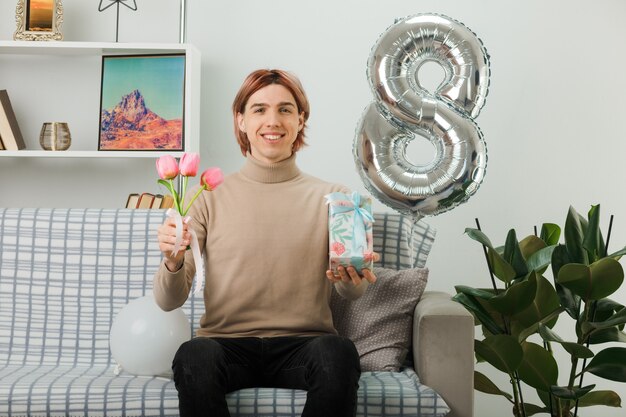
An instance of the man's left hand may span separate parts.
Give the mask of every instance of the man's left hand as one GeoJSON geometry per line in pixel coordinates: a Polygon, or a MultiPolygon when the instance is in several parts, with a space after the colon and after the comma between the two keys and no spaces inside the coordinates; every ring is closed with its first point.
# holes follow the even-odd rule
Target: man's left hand
{"type": "MultiPolygon", "coordinates": [[[[333,283],[341,281],[348,283],[348,282],[352,282],[356,286],[360,285],[363,279],[367,280],[369,283],[373,283],[376,281],[376,277],[373,272],[369,269],[365,269],[361,270],[361,274],[352,266],[345,267],[341,265],[337,269],[337,274],[334,274],[332,270],[327,270],[326,273],[328,279],[333,283]]],[[[376,262],[380,259],[379,253],[373,253],[373,261],[376,262]]]]}

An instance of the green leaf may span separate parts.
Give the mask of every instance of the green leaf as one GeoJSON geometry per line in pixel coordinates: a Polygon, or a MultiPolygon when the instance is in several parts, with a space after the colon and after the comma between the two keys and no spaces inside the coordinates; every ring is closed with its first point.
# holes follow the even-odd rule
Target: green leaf
{"type": "Polygon", "coordinates": [[[540,238],[545,242],[547,246],[557,245],[559,241],[561,232],[561,228],[557,224],[549,223],[543,223],[540,234],[540,238]]]}
{"type": "Polygon", "coordinates": [[[601,311],[605,311],[610,312],[609,316],[610,315],[621,310],[626,306],[609,298],[598,300],[596,306],[597,306],[596,310],[597,312],[601,311]]]}
{"type": "Polygon", "coordinates": [[[588,224],[588,223],[587,219],[583,216],[577,213],[578,214],[579,222],[580,223],[583,236],[584,237],[587,232],[588,224]]]}
{"type": "Polygon", "coordinates": [[[595,386],[595,384],[583,387],[576,387],[570,390],[568,387],[554,386],[551,387],[551,393],[555,396],[562,399],[569,400],[575,400],[582,397],[590,392],[595,386]]]}
{"type": "Polygon", "coordinates": [[[475,297],[463,293],[459,293],[452,297],[452,299],[464,306],[467,310],[473,314],[475,318],[493,334],[499,334],[504,333],[504,330],[496,323],[488,312],[484,308],[475,297]]]}
{"type": "Polygon", "coordinates": [[[611,258],[604,258],[595,262],[589,266],[577,263],[568,264],[563,266],[559,271],[558,275],[557,282],[573,291],[577,295],[586,300],[597,300],[608,296],[616,291],[622,284],[624,277],[623,268],[619,262],[611,258]]]}
{"type": "Polygon", "coordinates": [[[560,343],[564,340],[548,327],[541,323],[539,323],[538,326],[538,331],[543,340],[551,342],[555,342],[560,343]]]}
{"type": "Polygon", "coordinates": [[[593,351],[592,351],[585,346],[581,344],[574,342],[564,342],[566,341],[560,343],[562,346],[572,357],[580,359],[587,359],[593,357],[594,355],[593,351]]]}
{"type": "Polygon", "coordinates": [[[510,394],[500,390],[488,377],[478,371],[474,371],[474,389],[481,392],[488,394],[496,395],[500,395],[512,400],[512,396],[510,394]]]}
{"type": "Polygon", "coordinates": [[[582,264],[589,264],[586,251],[584,250],[583,243],[584,234],[583,229],[584,225],[581,221],[580,216],[571,205],[570,206],[566,220],[564,231],[565,245],[567,249],[570,259],[574,262],[582,264]]]}
{"type": "Polygon", "coordinates": [[[493,248],[493,246],[491,242],[487,236],[481,231],[477,229],[470,228],[466,228],[465,233],[472,239],[476,241],[489,248],[493,248]]]}
{"type": "Polygon", "coordinates": [[[519,245],[524,259],[529,259],[530,256],[540,250],[546,247],[545,242],[539,238],[533,235],[529,235],[521,241],[519,245]]]}
{"type": "Polygon", "coordinates": [[[620,256],[626,255],[626,247],[625,247],[615,252],[610,255],[607,256],[609,257],[618,260],[622,257],[620,256]]]}
{"type": "Polygon", "coordinates": [[[550,264],[552,260],[553,251],[555,250],[556,246],[549,246],[539,250],[531,255],[527,259],[528,270],[534,270],[541,274],[545,271],[550,264]]]}
{"type": "Polygon", "coordinates": [[[555,360],[549,352],[539,345],[527,341],[522,343],[523,355],[523,359],[518,369],[518,373],[522,381],[534,388],[547,391],[552,386],[556,384],[558,377],[558,366],[555,360]]]}
{"type": "Polygon", "coordinates": [[[522,343],[524,341],[530,336],[538,332],[539,325],[544,324],[549,327],[554,325],[560,314],[564,311],[562,307],[559,307],[540,321],[535,323],[519,332],[518,337],[518,342],[522,343]]]}
{"type": "Polygon", "coordinates": [[[561,344],[564,349],[571,355],[576,358],[582,359],[586,358],[590,358],[594,356],[594,353],[589,349],[583,345],[575,342],[566,342],[557,334],[545,325],[539,324],[539,333],[543,340],[551,342],[555,342],[561,344]]]}
{"type": "Polygon", "coordinates": [[[527,308],[534,301],[537,290],[537,280],[536,275],[533,271],[526,280],[514,283],[505,291],[490,299],[489,304],[497,311],[507,316],[510,316],[521,312],[527,308]]]}
{"type": "Polygon", "coordinates": [[[593,321],[604,321],[612,317],[616,313],[622,310],[625,306],[611,299],[607,298],[604,298],[597,301],[595,305],[595,312],[593,317],[593,321]]]}
{"type": "Polygon", "coordinates": [[[614,347],[610,347],[597,353],[584,370],[602,378],[614,381],[622,382],[626,382],[626,348],[614,347]]]}
{"type": "Polygon", "coordinates": [[[600,205],[596,205],[592,206],[588,214],[588,225],[583,242],[583,246],[588,254],[590,262],[594,262],[599,259],[605,257],[606,253],[602,236],[599,228],[600,216],[600,205]]]}
{"type": "Polygon", "coordinates": [[[487,236],[481,230],[470,228],[466,228],[465,233],[472,239],[480,243],[488,248],[488,256],[487,256],[490,268],[494,275],[503,281],[507,283],[517,276],[516,275],[515,271],[511,265],[505,261],[501,254],[496,250],[487,236]]]}
{"type": "Polygon", "coordinates": [[[515,338],[509,335],[500,334],[486,337],[484,341],[474,340],[475,352],[497,369],[508,374],[512,374],[516,371],[523,359],[523,352],[522,348],[515,338]]]}
{"type": "Polygon", "coordinates": [[[549,413],[549,408],[537,406],[538,405],[528,403],[524,403],[524,407],[525,415],[529,417],[536,414],[545,413],[549,413]]]}
{"type": "Polygon", "coordinates": [[[488,300],[494,297],[496,295],[491,291],[462,285],[458,285],[454,287],[457,293],[462,293],[471,296],[477,297],[483,299],[488,300]]]}
{"type": "Polygon", "coordinates": [[[569,315],[575,320],[578,320],[580,305],[580,298],[571,291],[557,282],[556,278],[562,266],[571,263],[571,260],[565,246],[563,245],[558,245],[554,250],[552,254],[552,270],[555,283],[555,288],[561,304],[569,315]]]}
{"type": "Polygon", "coordinates": [[[494,249],[497,253],[503,257],[504,257],[504,253],[505,247],[504,245],[496,247],[494,249]]]}
{"type": "Polygon", "coordinates": [[[522,252],[520,244],[517,240],[515,229],[511,229],[507,235],[504,251],[504,260],[513,267],[516,277],[522,277],[528,275],[528,269],[526,264],[525,257],[522,252]]]}
{"type": "Polygon", "coordinates": [[[596,330],[591,333],[588,340],[590,344],[599,344],[609,342],[615,342],[626,343],[626,334],[622,331],[615,327],[606,329],[596,330]]]}
{"type": "MultiPolygon", "coordinates": [[[[537,276],[537,288],[534,300],[531,303],[525,310],[513,316],[513,320],[518,323],[521,328],[525,329],[534,325],[544,320],[550,315],[560,308],[559,299],[555,290],[547,279],[542,276],[537,276]]],[[[560,310],[546,325],[552,328],[557,320],[560,310]]]]}
{"type": "Polygon", "coordinates": [[[610,390],[599,390],[590,392],[580,398],[578,403],[579,407],[586,407],[591,406],[602,405],[612,407],[621,407],[621,399],[619,395],[615,392],[610,390]]]}
{"type": "Polygon", "coordinates": [[[517,276],[516,272],[512,266],[507,262],[504,259],[495,249],[489,248],[487,253],[488,255],[488,260],[494,275],[502,281],[508,283],[517,276]]]}
{"type": "Polygon", "coordinates": [[[182,203],[178,193],[175,188],[171,179],[170,181],[170,188],[172,196],[174,200],[174,206],[179,213],[181,212],[181,203],[182,203]]]}
{"type": "Polygon", "coordinates": [[[162,179],[159,179],[157,182],[162,185],[173,195],[174,193],[171,183],[162,179]]]}
{"type": "Polygon", "coordinates": [[[620,325],[626,323],[626,308],[622,308],[620,311],[613,315],[609,318],[601,322],[591,322],[587,324],[594,329],[604,329],[620,325]]]}

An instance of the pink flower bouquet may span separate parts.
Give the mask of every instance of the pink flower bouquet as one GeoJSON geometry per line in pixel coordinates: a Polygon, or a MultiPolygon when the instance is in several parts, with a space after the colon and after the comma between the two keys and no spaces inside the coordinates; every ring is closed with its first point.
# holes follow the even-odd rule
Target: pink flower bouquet
{"type": "MultiPolygon", "coordinates": [[[[181,249],[183,222],[189,220],[184,218],[195,200],[204,190],[212,191],[222,183],[224,178],[222,171],[218,168],[209,168],[201,174],[200,182],[201,186],[185,206],[185,195],[188,183],[188,177],[196,177],[199,166],[199,155],[195,153],[184,153],[179,163],[171,155],[165,155],[157,159],[156,168],[160,178],[158,182],[168,189],[174,200],[175,211],[169,210],[167,214],[175,220],[176,226],[176,240],[173,251],[174,255],[181,249]],[[174,185],[174,180],[180,173],[182,177],[182,186],[179,194],[174,185]]],[[[191,247],[196,268],[196,282],[194,288],[194,294],[200,293],[204,278],[204,271],[201,253],[196,233],[193,229],[188,228],[192,236],[191,247]]]]}
{"type": "Polygon", "coordinates": [[[194,200],[199,196],[202,191],[207,190],[211,191],[218,187],[223,181],[223,174],[220,168],[210,167],[202,173],[200,179],[201,186],[194,196],[190,199],[186,206],[184,206],[184,200],[189,177],[196,177],[199,166],[199,155],[196,153],[184,153],[179,163],[171,155],[165,155],[157,159],[156,164],[157,171],[160,178],[158,182],[168,189],[174,200],[174,205],[177,211],[181,216],[185,216],[190,208],[194,200]],[[179,174],[183,177],[181,193],[177,192],[173,181],[179,174]]]}

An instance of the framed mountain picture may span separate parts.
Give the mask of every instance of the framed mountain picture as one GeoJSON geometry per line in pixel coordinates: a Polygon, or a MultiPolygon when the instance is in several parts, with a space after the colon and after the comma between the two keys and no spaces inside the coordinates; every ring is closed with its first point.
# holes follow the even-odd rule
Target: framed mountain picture
{"type": "Polygon", "coordinates": [[[164,55],[102,56],[102,71],[99,140],[98,151],[143,151],[184,150],[184,118],[185,54],[170,54],[164,55]]]}

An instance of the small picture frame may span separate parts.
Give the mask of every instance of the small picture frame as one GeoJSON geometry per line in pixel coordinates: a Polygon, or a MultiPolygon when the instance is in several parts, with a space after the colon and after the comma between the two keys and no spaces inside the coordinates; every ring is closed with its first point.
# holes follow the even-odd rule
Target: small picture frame
{"type": "Polygon", "coordinates": [[[157,55],[119,55],[102,57],[102,71],[99,138],[98,151],[184,151],[185,87],[185,54],[159,54],[157,55]]]}
{"type": "Polygon", "coordinates": [[[16,16],[17,28],[13,36],[14,40],[39,41],[58,41],[64,39],[60,29],[63,22],[63,9],[61,0],[18,0],[16,8],[16,16]]]}

